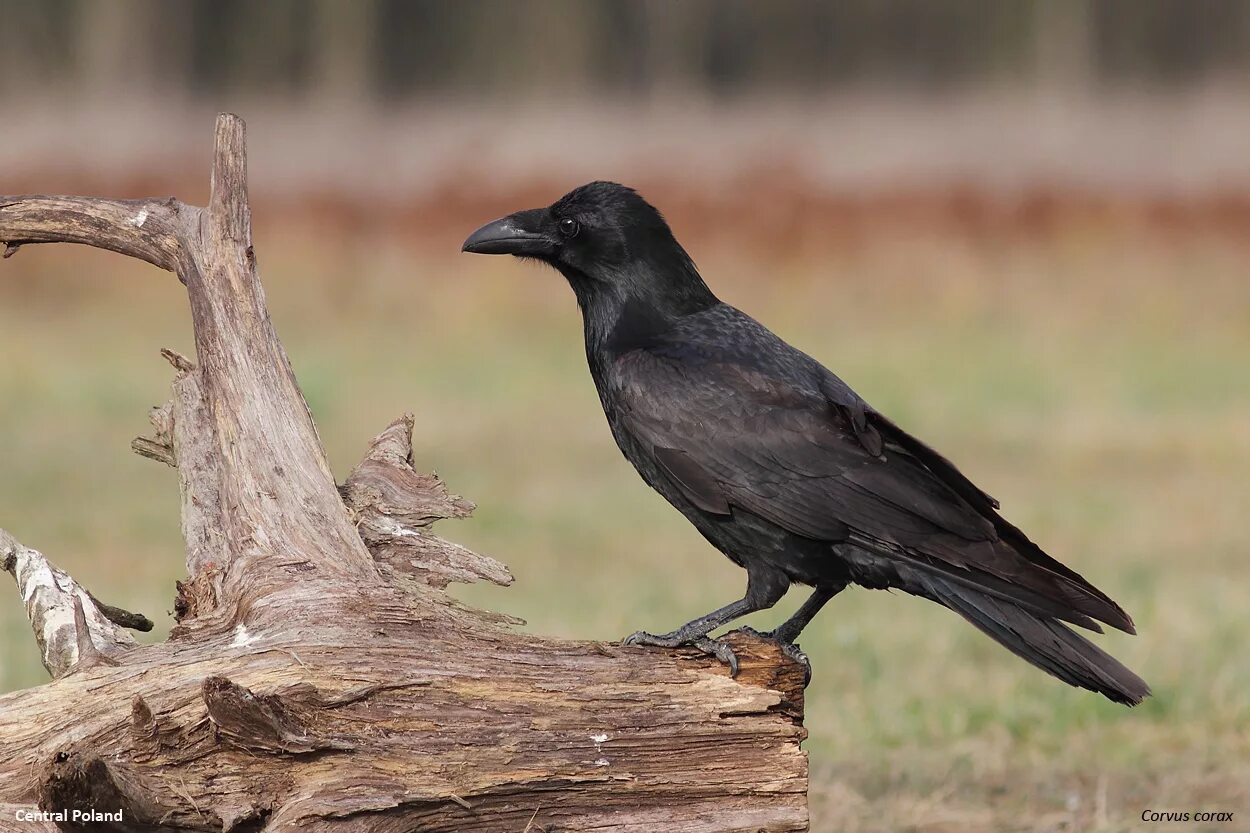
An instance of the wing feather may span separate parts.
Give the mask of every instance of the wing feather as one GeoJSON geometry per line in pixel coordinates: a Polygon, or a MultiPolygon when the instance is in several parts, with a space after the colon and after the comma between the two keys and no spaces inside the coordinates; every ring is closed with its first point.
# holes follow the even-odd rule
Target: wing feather
{"type": "Polygon", "coordinates": [[[1133,626],[1122,610],[1085,580],[1044,553],[996,513],[996,501],[965,478],[953,464],[872,410],[835,376],[800,385],[741,361],[715,361],[702,352],[638,349],[617,358],[613,364],[614,391],[629,431],[645,443],[678,489],[703,510],[724,515],[737,506],[799,535],[832,542],[845,540],[851,531],[878,544],[885,555],[923,562],[925,567],[1053,615],[1070,607],[1069,622],[1089,624],[1088,616],[1127,630],[1133,626]]]}

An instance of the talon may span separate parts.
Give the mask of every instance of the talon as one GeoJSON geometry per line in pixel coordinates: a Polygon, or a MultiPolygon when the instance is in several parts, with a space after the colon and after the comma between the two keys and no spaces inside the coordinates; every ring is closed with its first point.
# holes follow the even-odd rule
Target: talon
{"type": "Polygon", "coordinates": [[[739,663],[736,654],[728,643],[719,640],[703,637],[692,643],[693,646],[716,658],[729,667],[731,678],[736,678],[739,670],[739,663]]]}
{"type": "Polygon", "coordinates": [[[657,635],[642,631],[637,631],[622,640],[622,645],[640,647],[652,647],[675,648],[687,643],[674,633],[657,635]]]}
{"type": "Polygon", "coordinates": [[[789,643],[780,643],[785,654],[804,668],[804,689],[810,684],[812,676],[812,668],[810,660],[806,653],[801,650],[797,644],[789,643]]]}

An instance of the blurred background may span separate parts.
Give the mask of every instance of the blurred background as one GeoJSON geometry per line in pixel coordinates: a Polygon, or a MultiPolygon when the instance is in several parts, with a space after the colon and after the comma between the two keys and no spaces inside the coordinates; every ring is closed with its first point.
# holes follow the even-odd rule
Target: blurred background
{"type": "MultiPolygon", "coordinates": [[[[611,640],[637,629],[665,630],[740,595],[744,576],[643,485],[614,448],[584,365],[577,307],[559,275],[512,259],[459,256],[460,241],[480,223],[602,177],[634,185],[663,210],[715,290],[833,368],[876,406],[959,462],[1036,539],[1131,611],[1141,636],[1098,639],[1154,685],[1155,697],[1131,712],[1060,684],[1002,651],[952,614],[919,600],[856,589],[839,596],[802,637],[816,670],[808,695],[814,831],[1118,831],[1139,829],[1142,810],[1250,811],[1250,571],[1244,534],[1250,506],[1250,8],[1246,0],[1005,0],[400,2],[396,0],[0,0],[0,193],[53,192],[206,200],[213,113],[230,109],[248,120],[255,240],[272,310],[340,478],[393,416],[416,412],[416,460],[480,506],[472,520],[442,524],[441,534],[508,562],[517,578],[513,588],[456,588],[462,599],[525,617],[537,633],[611,640]]],[[[193,349],[184,294],[173,277],[135,261],[75,247],[28,247],[0,266],[0,524],[112,602],[148,613],[167,632],[175,579],[182,575],[176,476],[128,451],[172,376],[157,348],[193,349]]],[[[16,593],[0,594],[0,691],[35,685],[46,679],[16,593]]],[[[798,594],[751,623],[770,627],[799,603],[798,594]]]]}

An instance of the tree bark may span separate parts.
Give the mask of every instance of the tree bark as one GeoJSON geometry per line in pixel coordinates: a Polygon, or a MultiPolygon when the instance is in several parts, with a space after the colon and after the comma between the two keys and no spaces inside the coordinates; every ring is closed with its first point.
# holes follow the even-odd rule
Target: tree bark
{"type": "Polygon", "coordinates": [[[735,680],[717,662],[688,651],[667,652],[542,638],[516,632],[512,617],[466,608],[444,591],[449,581],[512,581],[505,566],[433,535],[432,522],[466,515],[473,507],[412,466],[410,416],[391,423],[340,488],[333,479],[317,431],[267,311],[251,241],[243,122],[227,114],[218,118],[210,204],[202,209],[171,200],[118,201],[71,197],[0,197],[0,238],[10,256],[21,244],[80,242],[135,256],[176,273],[188,288],[197,362],[163,351],[176,370],[171,402],[151,414],[156,436],[135,440],[135,451],[178,468],[187,573],[174,605],[178,622],[165,644],[139,647],[122,628],[145,620],[101,603],[40,555],[0,531],[0,558],[16,578],[53,683],[0,697],[0,829],[81,829],[127,831],[672,831],[798,831],[807,829],[802,670],[763,639],[733,636],[742,669],[735,680]],[[73,811],[120,812],[120,820],[77,824],[73,811]],[[19,813],[71,813],[67,820],[16,821],[19,813]]]}

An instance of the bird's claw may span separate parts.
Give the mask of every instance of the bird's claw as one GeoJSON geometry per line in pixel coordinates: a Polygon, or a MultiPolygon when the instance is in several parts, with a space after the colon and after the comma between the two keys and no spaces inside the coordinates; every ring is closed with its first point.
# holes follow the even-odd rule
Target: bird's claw
{"type": "Polygon", "coordinates": [[[774,631],[762,632],[748,626],[744,626],[737,629],[739,632],[771,641],[778,645],[783,654],[803,667],[804,671],[804,688],[809,684],[812,676],[812,669],[810,659],[803,650],[796,644],[776,635],[774,631]]]}
{"type": "Polygon", "coordinates": [[[675,648],[689,643],[689,640],[685,638],[678,632],[658,635],[643,631],[637,631],[621,641],[626,646],[675,648]]]}
{"type": "Polygon", "coordinates": [[[673,648],[690,646],[716,658],[729,668],[731,678],[737,675],[739,668],[738,658],[730,645],[722,640],[714,639],[706,636],[692,637],[685,636],[677,632],[657,635],[642,631],[637,631],[624,639],[622,644],[629,646],[673,648]]]}
{"type": "Polygon", "coordinates": [[[691,643],[692,646],[710,655],[715,657],[729,668],[731,678],[736,678],[739,670],[738,658],[730,645],[725,641],[708,637],[703,637],[691,643]]]}

